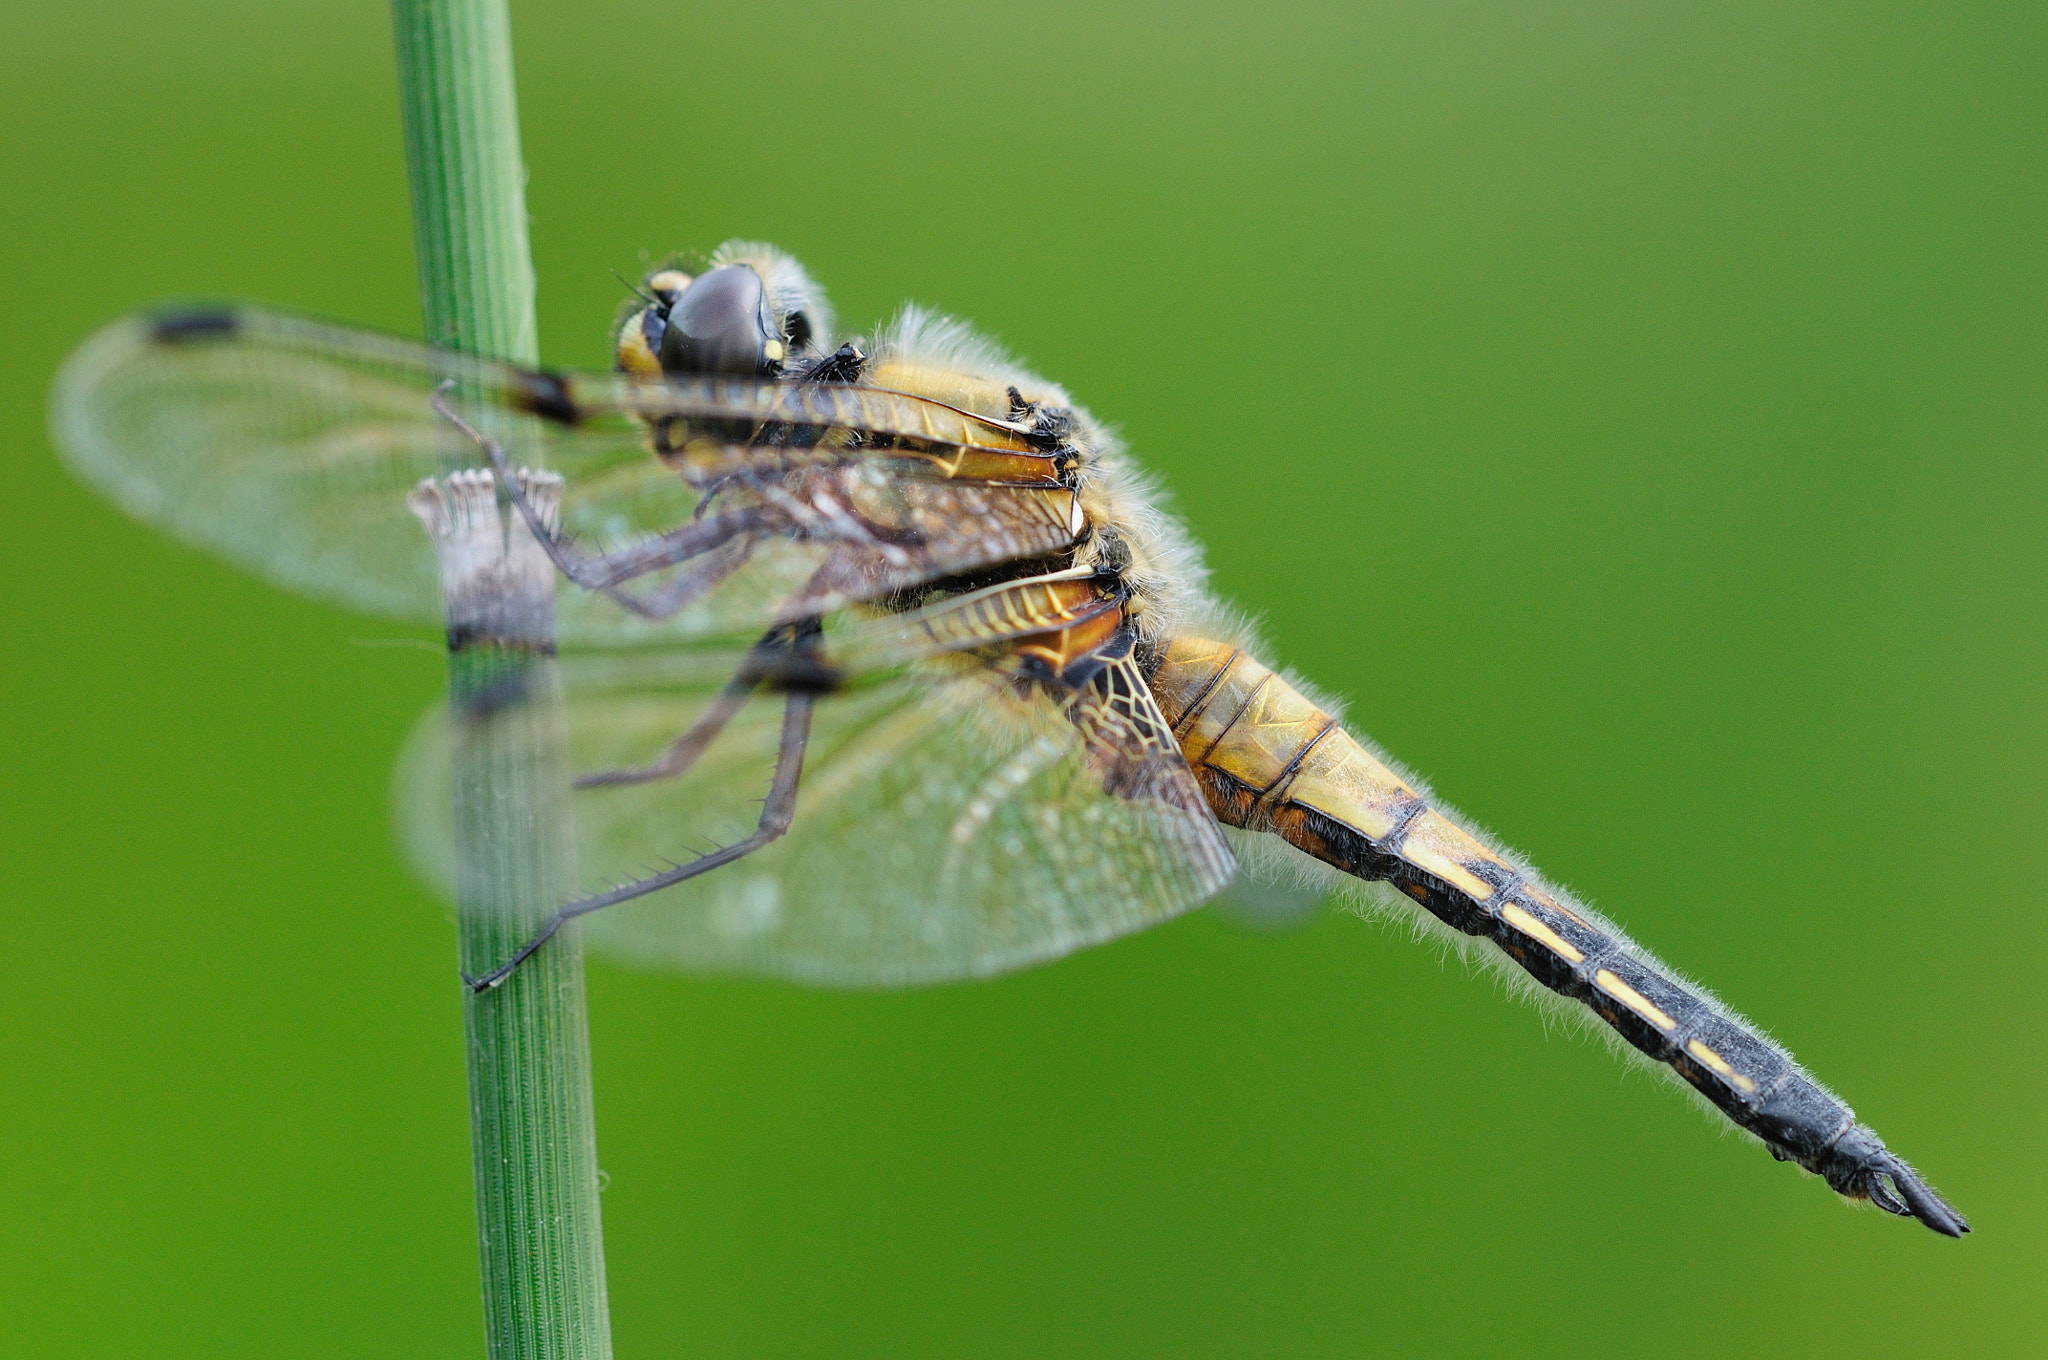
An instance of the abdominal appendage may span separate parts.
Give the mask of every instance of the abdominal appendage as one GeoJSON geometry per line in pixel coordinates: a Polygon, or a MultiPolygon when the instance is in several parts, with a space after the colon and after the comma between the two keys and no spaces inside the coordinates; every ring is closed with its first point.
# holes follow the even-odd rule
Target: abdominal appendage
{"type": "Polygon", "coordinates": [[[1494,943],[1544,987],[1585,1004],[1644,1054],[1675,1069],[1735,1123],[1765,1141],[1774,1154],[1824,1176],[1833,1189],[1957,1237],[1968,1225],[1841,1103],[1749,1024],[1679,981],[1591,913],[1559,901],[1500,854],[1432,809],[1422,796],[1280,677],[1231,645],[1183,638],[1165,645],[1149,683],[1219,821],[1279,836],[1316,858],[1363,879],[1388,881],[1445,924],[1494,943]]]}

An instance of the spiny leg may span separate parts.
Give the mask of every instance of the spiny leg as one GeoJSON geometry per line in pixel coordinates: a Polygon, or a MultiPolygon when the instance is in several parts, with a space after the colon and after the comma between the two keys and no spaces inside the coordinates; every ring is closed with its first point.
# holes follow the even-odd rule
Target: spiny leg
{"type": "Polygon", "coordinates": [[[481,992],[498,985],[572,919],[681,883],[740,859],[780,838],[790,826],[816,698],[814,690],[792,690],[787,694],[775,772],[755,832],[734,843],[658,874],[627,883],[600,894],[568,903],[508,961],[479,978],[463,977],[473,991],[481,992]]]}
{"type": "Polygon", "coordinates": [[[732,573],[746,560],[753,536],[774,527],[772,514],[764,508],[752,505],[714,514],[625,549],[596,556],[571,556],[563,539],[550,529],[511,469],[501,444],[461,419],[444,400],[452,382],[436,390],[431,399],[434,410],[482,449],[536,542],[568,580],[582,588],[603,593],[628,610],[657,621],[675,614],[732,573]],[[744,550],[721,553],[645,598],[635,597],[618,588],[627,582],[716,550],[734,548],[736,543],[748,545],[744,550]]]}
{"type": "Polygon", "coordinates": [[[575,790],[634,785],[675,777],[687,772],[748,700],[758,683],[758,677],[743,669],[721,689],[706,712],[682,734],[673,740],[652,763],[644,766],[611,768],[577,776],[571,785],[575,790]]]}
{"type": "MultiPolygon", "coordinates": [[[[595,557],[569,558],[561,539],[550,539],[551,557],[572,582],[589,590],[606,591],[659,570],[738,544],[747,544],[752,536],[772,527],[768,514],[759,507],[743,507],[699,519],[633,546],[595,557]]],[[[706,584],[713,584],[746,559],[743,552],[706,584]]],[[[508,491],[517,506],[525,498],[516,481],[508,484],[508,491]]],[[[620,601],[634,608],[647,608],[646,602],[627,598],[620,601]]]]}
{"type": "Polygon", "coordinates": [[[686,607],[723,582],[748,561],[758,540],[754,531],[736,535],[723,544],[707,551],[671,580],[637,597],[625,598],[618,594],[611,595],[644,616],[654,620],[668,618],[686,607]]]}
{"type": "Polygon", "coordinates": [[[778,678],[786,684],[798,683],[796,669],[786,659],[799,656],[810,660],[821,630],[814,619],[794,625],[782,625],[770,630],[754,647],[702,716],[671,743],[653,763],[645,766],[612,768],[575,777],[572,788],[579,789],[640,784],[678,776],[690,769],[765,679],[778,678]]]}

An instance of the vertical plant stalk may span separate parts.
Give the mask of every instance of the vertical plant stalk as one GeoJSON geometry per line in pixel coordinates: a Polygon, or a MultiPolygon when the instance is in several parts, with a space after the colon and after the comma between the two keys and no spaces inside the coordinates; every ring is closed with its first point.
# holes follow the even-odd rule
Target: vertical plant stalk
{"type": "MultiPolygon", "coordinates": [[[[547,920],[574,884],[564,717],[554,663],[553,569],[516,515],[504,516],[489,472],[450,472],[423,485],[412,500],[439,553],[450,640],[451,746],[460,960],[465,973],[482,974],[507,958],[547,920]]],[[[486,1336],[491,1360],[608,1360],[611,1352],[603,1256],[582,953],[572,925],[492,991],[466,995],[465,1016],[486,1336]]],[[[538,357],[533,291],[506,0],[394,0],[394,22],[423,309],[430,342],[471,353],[532,363],[538,357]]],[[[559,480],[535,476],[527,486],[551,506],[560,496],[559,480]]]]}

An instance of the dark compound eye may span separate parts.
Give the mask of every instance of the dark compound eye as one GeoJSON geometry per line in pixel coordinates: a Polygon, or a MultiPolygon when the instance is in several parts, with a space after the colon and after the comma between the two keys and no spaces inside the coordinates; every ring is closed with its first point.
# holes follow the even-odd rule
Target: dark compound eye
{"type": "Polygon", "coordinates": [[[663,371],[673,374],[768,375],[778,372],[785,348],[775,325],[761,277],[751,266],[736,264],[717,268],[695,279],[671,307],[660,338],[660,360],[663,371]]]}

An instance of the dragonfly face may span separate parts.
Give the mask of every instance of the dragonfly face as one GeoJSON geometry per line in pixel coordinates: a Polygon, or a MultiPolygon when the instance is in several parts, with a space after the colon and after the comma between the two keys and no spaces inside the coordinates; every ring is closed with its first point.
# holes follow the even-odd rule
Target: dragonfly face
{"type": "Polygon", "coordinates": [[[816,358],[809,350],[818,325],[831,323],[821,292],[797,263],[766,246],[740,242],[721,249],[706,272],[696,279],[678,270],[662,269],[647,277],[643,295],[648,304],[630,314],[618,333],[617,358],[621,371],[645,376],[724,375],[771,378],[781,376],[787,363],[816,358]]]}
{"type": "MultiPolygon", "coordinates": [[[[1842,1192],[1958,1236],[1965,1222],[1787,1054],[1505,849],[1470,832],[1411,777],[1258,660],[1256,639],[1203,589],[1200,557],[1111,439],[1057,387],[1019,368],[963,326],[913,310],[862,341],[840,340],[822,293],[794,262],[765,246],[735,243],[696,276],[660,270],[618,332],[616,375],[557,375],[489,363],[250,307],[129,319],[89,340],[59,377],[54,426],[75,468],[134,512],[297,589],[386,613],[441,619],[438,567],[414,515],[446,549],[454,530],[510,512],[561,570],[556,613],[576,781],[575,832],[583,869],[619,885],[564,904],[561,919],[589,916],[594,941],[647,960],[848,984],[897,984],[995,972],[1059,955],[1182,912],[1219,892],[1237,871],[1232,843],[1265,842],[1334,883],[1377,884],[1387,900],[1582,1007],[1766,1144],[1842,1192]],[[663,856],[674,866],[642,878],[633,867],[663,856]]],[[[424,758],[410,774],[431,813],[438,763],[424,758]]]]}

